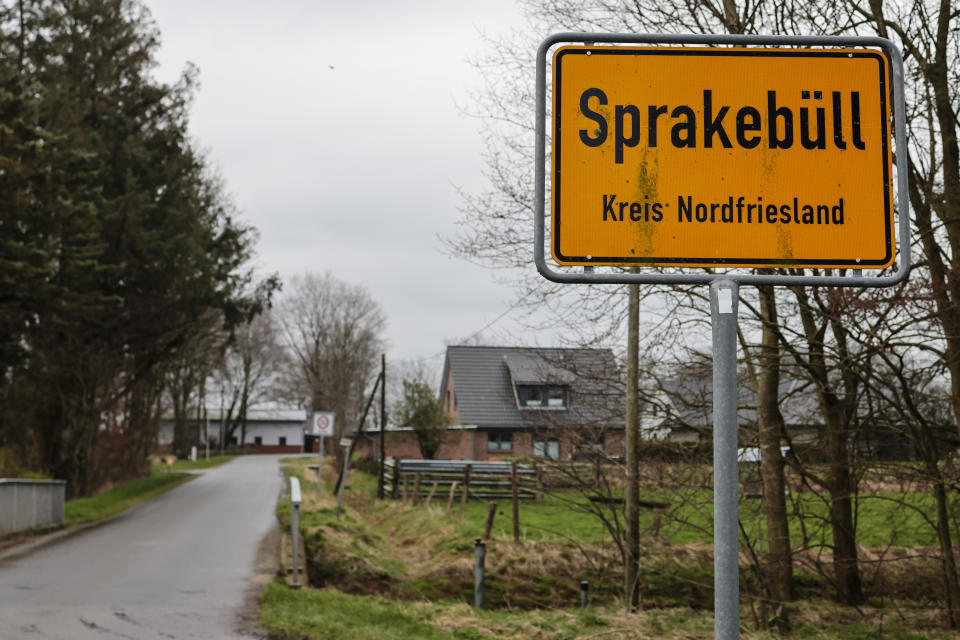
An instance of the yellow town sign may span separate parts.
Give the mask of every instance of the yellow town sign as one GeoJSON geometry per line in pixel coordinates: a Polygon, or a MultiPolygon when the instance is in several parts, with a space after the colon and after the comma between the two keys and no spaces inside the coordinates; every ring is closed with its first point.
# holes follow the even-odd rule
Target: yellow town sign
{"type": "Polygon", "coordinates": [[[677,47],[565,46],[554,52],[552,253],[557,262],[568,265],[627,265],[878,268],[890,265],[894,257],[888,58],[881,52],[867,49],[707,48],[677,47]]]}

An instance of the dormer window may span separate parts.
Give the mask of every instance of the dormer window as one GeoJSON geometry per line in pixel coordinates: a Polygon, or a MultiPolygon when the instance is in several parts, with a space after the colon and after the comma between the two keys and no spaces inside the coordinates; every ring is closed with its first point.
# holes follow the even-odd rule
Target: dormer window
{"type": "Polygon", "coordinates": [[[560,409],[567,407],[567,391],[565,387],[556,385],[517,385],[516,389],[518,404],[519,408],[549,408],[560,409]]]}

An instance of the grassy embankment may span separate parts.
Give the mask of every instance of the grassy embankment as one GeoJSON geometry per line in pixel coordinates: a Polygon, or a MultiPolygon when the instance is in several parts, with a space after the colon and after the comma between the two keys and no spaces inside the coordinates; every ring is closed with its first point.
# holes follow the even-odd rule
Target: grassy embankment
{"type": "MultiPolygon", "coordinates": [[[[624,615],[617,599],[620,585],[619,554],[597,519],[570,509],[569,495],[548,500],[543,506],[525,502],[521,508],[521,544],[513,544],[509,504],[501,504],[487,548],[487,612],[473,610],[473,540],[481,535],[488,504],[470,501],[461,522],[458,504],[446,515],[446,495],[438,495],[430,506],[375,500],[375,478],[362,472],[350,472],[344,518],[335,519],[336,501],[332,494],[333,464],[325,464],[325,487],[318,501],[315,497],[315,474],[304,469],[307,459],[296,459],[286,471],[301,478],[304,491],[301,526],[308,549],[311,589],[294,592],[279,583],[270,585],[262,597],[261,622],[277,638],[564,638],[712,638],[712,563],[709,515],[702,491],[664,495],[676,505],[664,515],[658,539],[645,536],[641,560],[643,612],[624,615]],[[586,611],[576,608],[579,580],[589,580],[593,604],[586,611]]],[[[863,565],[869,606],[848,609],[832,603],[829,581],[811,569],[818,560],[809,553],[797,559],[798,600],[788,606],[795,638],[957,638],[943,629],[943,615],[928,604],[930,588],[938,588],[936,566],[930,559],[910,560],[923,554],[928,535],[914,517],[922,521],[925,496],[877,496],[862,502],[859,518],[865,540],[878,540],[884,549],[864,550],[872,559],[881,554],[896,561],[863,565]],[[910,506],[891,509],[893,497],[906,499],[910,506]]],[[[756,578],[745,565],[742,574],[743,638],[775,638],[773,632],[756,630],[763,615],[756,578]]],[[[798,536],[828,538],[816,498],[804,495],[805,523],[795,523],[798,536]]],[[[749,537],[763,530],[759,501],[749,500],[743,504],[744,527],[749,537]]],[[[279,518],[289,527],[289,501],[279,502],[279,518]]],[[[652,514],[644,514],[644,528],[652,522],[652,514]]]]}
{"type": "Polygon", "coordinates": [[[67,501],[65,508],[64,528],[68,528],[82,524],[108,519],[136,505],[160,495],[192,478],[191,474],[181,473],[154,474],[128,482],[94,496],[67,501]]]}
{"type": "Polygon", "coordinates": [[[233,455],[224,455],[222,456],[213,456],[209,460],[199,459],[195,461],[185,460],[175,460],[170,467],[164,462],[151,465],[151,473],[155,474],[170,471],[177,471],[200,470],[215,467],[225,463],[237,457],[233,455]]]}
{"type": "Polygon", "coordinates": [[[186,460],[176,460],[172,466],[161,464],[151,466],[151,475],[124,483],[94,496],[72,500],[66,502],[64,526],[66,528],[107,519],[139,504],[154,498],[193,478],[193,475],[182,471],[205,469],[221,465],[235,456],[216,456],[207,461],[201,459],[194,462],[186,460]]]}

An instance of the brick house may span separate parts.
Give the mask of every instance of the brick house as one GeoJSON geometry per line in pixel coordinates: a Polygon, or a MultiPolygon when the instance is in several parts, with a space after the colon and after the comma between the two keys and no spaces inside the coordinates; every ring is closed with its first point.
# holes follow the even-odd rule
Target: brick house
{"type": "MultiPolygon", "coordinates": [[[[439,401],[453,420],[445,441],[437,453],[436,458],[482,460],[511,456],[528,456],[567,460],[599,455],[620,459],[623,454],[624,394],[617,364],[610,349],[594,349],[458,346],[447,347],[441,382],[439,401]]],[[[387,431],[385,448],[388,457],[421,458],[412,429],[387,431]]]]}

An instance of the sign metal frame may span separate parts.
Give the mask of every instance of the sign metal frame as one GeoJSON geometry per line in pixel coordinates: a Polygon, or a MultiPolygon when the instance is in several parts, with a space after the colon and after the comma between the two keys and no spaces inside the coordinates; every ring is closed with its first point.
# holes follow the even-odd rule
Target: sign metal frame
{"type": "MultiPolygon", "coordinates": [[[[900,153],[907,148],[902,55],[890,40],[877,37],[799,36],[662,34],[629,34],[566,32],[551,35],[542,42],[538,50],[536,64],[536,124],[534,257],[539,273],[550,281],[561,283],[599,284],[708,284],[720,280],[746,285],[781,285],[883,287],[899,284],[907,277],[912,265],[911,258],[908,180],[906,153],[900,153]],[[547,101],[548,61],[552,48],[562,44],[694,45],[775,46],[802,47],[861,47],[883,50],[890,63],[894,144],[896,163],[896,189],[895,210],[899,218],[897,233],[897,268],[893,273],[877,276],[865,276],[852,269],[850,275],[809,275],[765,274],[733,271],[689,273],[596,271],[594,267],[568,267],[558,271],[547,263],[546,204],[547,150],[547,101]]],[[[754,269],[749,267],[734,267],[742,271],[754,269]]]]}

